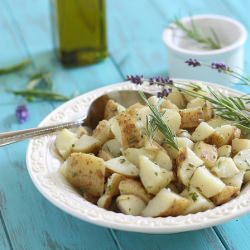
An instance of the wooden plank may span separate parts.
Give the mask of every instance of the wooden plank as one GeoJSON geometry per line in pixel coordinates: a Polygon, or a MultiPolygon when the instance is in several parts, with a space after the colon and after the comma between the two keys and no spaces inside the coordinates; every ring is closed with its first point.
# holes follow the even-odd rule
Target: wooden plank
{"type": "MultiPolygon", "coordinates": [[[[1,162],[1,166],[4,170],[0,177],[0,188],[5,195],[5,199],[2,205],[3,210],[3,214],[10,237],[14,249],[116,249],[116,244],[112,237],[111,231],[107,229],[102,228],[80,221],[61,211],[53,206],[38,193],[31,181],[26,170],[25,157],[27,142],[7,146],[0,151],[1,162]],[[106,241],[105,246],[99,246],[102,241],[106,241]]],[[[47,67],[49,68],[53,65],[54,74],[53,78],[56,82],[56,89],[68,94],[72,93],[76,90],[82,91],[94,88],[105,84],[111,81],[121,80],[110,60],[107,60],[100,64],[80,69],[66,71],[59,66],[56,62],[52,61],[51,54],[52,44],[49,38],[49,33],[44,32],[48,15],[47,2],[41,0],[37,6],[37,2],[31,1],[23,3],[19,1],[5,2],[5,5],[1,6],[0,12],[4,12],[7,17],[3,22],[7,22],[11,29],[1,30],[1,37],[5,37],[5,33],[9,35],[12,39],[16,35],[20,47],[10,45],[8,49],[16,52],[22,51],[25,57],[29,57],[33,59],[34,65],[34,71],[48,63],[47,67]],[[107,74],[103,74],[103,69],[109,71],[107,74]],[[84,84],[84,81],[89,81],[90,85],[84,84]],[[34,19],[39,16],[39,21],[34,19]],[[42,27],[39,28],[40,23],[42,27]]],[[[10,103],[8,95],[1,111],[1,118],[0,130],[5,131],[20,128],[35,126],[54,106],[47,102],[33,103],[29,105],[31,116],[30,120],[24,125],[20,125],[16,124],[13,114],[18,99],[14,97],[10,103]]],[[[20,76],[16,75],[13,79],[16,83],[20,76]]],[[[3,21],[1,14],[0,22],[3,21]]],[[[0,48],[2,51],[4,47],[0,48]]]]}

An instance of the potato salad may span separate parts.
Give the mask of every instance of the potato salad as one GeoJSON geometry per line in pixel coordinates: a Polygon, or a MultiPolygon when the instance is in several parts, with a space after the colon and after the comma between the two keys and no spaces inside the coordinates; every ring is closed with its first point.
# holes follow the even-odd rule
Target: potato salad
{"type": "Polygon", "coordinates": [[[68,182],[87,200],[95,204],[101,208],[129,215],[151,217],[160,217],[184,215],[208,210],[227,202],[239,194],[244,184],[250,180],[250,141],[244,133],[230,121],[225,120],[214,114],[212,103],[197,97],[192,97],[175,90],[166,97],[160,98],[152,95],[147,101],[159,110],[162,120],[174,134],[178,150],[167,143],[164,136],[150,121],[151,110],[148,105],[136,103],[126,108],[112,100],[107,101],[104,117],[93,131],[85,126],[70,130],[64,129],[57,134],[55,145],[58,153],[64,161],[60,169],[61,172],[68,182]]]}

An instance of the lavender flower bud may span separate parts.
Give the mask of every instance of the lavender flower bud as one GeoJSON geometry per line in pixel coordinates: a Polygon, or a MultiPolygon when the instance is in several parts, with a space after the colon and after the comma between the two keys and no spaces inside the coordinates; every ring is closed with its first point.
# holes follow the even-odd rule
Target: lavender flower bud
{"type": "Polygon", "coordinates": [[[128,80],[135,84],[140,84],[141,85],[143,83],[144,79],[143,75],[139,76],[139,75],[132,76],[134,75],[127,75],[127,80],[128,80]]]}
{"type": "Polygon", "coordinates": [[[190,58],[186,61],[184,62],[188,64],[188,66],[198,67],[196,66],[201,66],[201,63],[195,59],[192,59],[190,58]]]}
{"type": "Polygon", "coordinates": [[[24,105],[19,105],[18,107],[17,105],[16,112],[16,117],[19,123],[25,123],[23,122],[27,121],[29,114],[27,107],[24,105]]]}
{"type": "Polygon", "coordinates": [[[226,66],[225,63],[221,62],[215,62],[211,63],[211,68],[214,69],[218,70],[218,72],[227,71],[229,71],[229,67],[226,66]]]}

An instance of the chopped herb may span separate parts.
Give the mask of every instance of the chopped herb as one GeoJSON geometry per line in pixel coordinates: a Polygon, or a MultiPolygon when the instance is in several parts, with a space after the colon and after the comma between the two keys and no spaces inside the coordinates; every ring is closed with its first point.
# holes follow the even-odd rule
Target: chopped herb
{"type": "Polygon", "coordinates": [[[189,194],[194,202],[195,201],[198,199],[198,194],[195,192],[191,192],[193,193],[189,193],[189,194]]]}
{"type": "Polygon", "coordinates": [[[72,147],[75,147],[75,144],[72,144],[72,147]]]}
{"type": "Polygon", "coordinates": [[[125,163],[126,161],[127,160],[123,158],[119,160],[121,164],[125,163]]]}
{"type": "Polygon", "coordinates": [[[248,159],[245,159],[245,163],[246,163],[248,167],[250,167],[250,163],[248,159]]]}
{"type": "Polygon", "coordinates": [[[156,175],[154,176],[158,176],[158,173],[157,172],[153,173],[156,175]]]}
{"type": "Polygon", "coordinates": [[[188,166],[192,168],[193,168],[195,167],[196,166],[191,163],[189,163],[188,166]]]}
{"type": "Polygon", "coordinates": [[[29,60],[23,60],[23,61],[17,64],[4,68],[0,68],[0,75],[6,74],[18,71],[22,69],[23,69],[30,64],[31,64],[31,61],[29,60]]]}
{"type": "Polygon", "coordinates": [[[79,174],[77,172],[73,172],[72,175],[72,177],[75,177],[79,174]]]}

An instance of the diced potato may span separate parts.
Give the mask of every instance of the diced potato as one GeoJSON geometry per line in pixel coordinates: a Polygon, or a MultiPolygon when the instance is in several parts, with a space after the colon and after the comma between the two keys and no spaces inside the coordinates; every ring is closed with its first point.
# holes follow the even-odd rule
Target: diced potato
{"type": "Polygon", "coordinates": [[[248,139],[242,139],[236,138],[232,140],[232,148],[233,154],[236,154],[241,151],[246,149],[250,149],[250,140],[248,139]]]}
{"type": "Polygon", "coordinates": [[[201,107],[196,107],[198,108],[184,109],[179,111],[179,112],[181,116],[181,128],[196,128],[203,120],[203,113],[201,107]]]}
{"type": "Polygon", "coordinates": [[[195,144],[193,149],[195,154],[204,162],[205,166],[209,167],[209,168],[213,167],[217,159],[217,150],[215,146],[213,145],[208,144],[203,142],[204,141],[200,141],[195,144]]]}
{"type": "Polygon", "coordinates": [[[119,184],[119,190],[121,195],[126,194],[132,194],[140,198],[146,203],[150,202],[149,201],[152,197],[152,195],[148,193],[144,187],[141,183],[141,182],[136,180],[130,179],[123,179],[119,184]]]}
{"type": "Polygon", "coordinates": [[[140,198],[134,195],[130,195],[121,195],[117,197],[116,202],[117,205],[121,212],[128,215],[132,215],[136,216],[141,215],[142,212],[146,206],[146,203],[140,198]]]}
{"type": "Polygon", "coordinates": [[[225,185],[219,178],[215,176],[204,166],[200,167],[198,167],[195,171],[190,181],[190,185],[196,188],[207,198],[208,198],[212,197],[221,192],[225,185]]]}
{"type": "Polygon", "coordinates": [[[153,106],[157,106],[159,103],[160,99],[156,96],[152,95],[154,96],[150,96],[148,99],[149,103],[153,105],[153,106]]]}
{"type": "Polygon", "coordinates": [[[65,159],[68,157],[71,152],[72,146],[78,139],[76,135],[68,130],[69,129],[62,129],[64,130],[60,131],[56,137],[55,144],[57,150],[61,156],[65,159]]]}
{"type": "Polygon", "coordinates": [[[229,178],[223,178],[222,180],[225,184],[229,186],[233,186],[238,188],[240,190],[243,183],[244,176],[245,172],[244,171],[240,171],[239,173],[229,178]]]}
{"type": "Polygon", "coordinates": [[[182,137],[186,138],[191,139],[191,137],[190,133],[186,130],[181,129],[177,131],[176,134],[177,137],[182,137]]]}
{"type": "Polygon", "coordinates": [[[228,178],[232,177],[237,174],[239,173],[239,171],[231,157],[220,157],[216,162],[214,166],[212,167],[211,171],[217,175],[218,177],[223,178],[228,178]]]}
{"type": "Polygon", "coordinates": [[[112,197],[118,195],[120,193],[119,189],[119,185],[121,181],[125,178],[124,176],[116,173],[114,173],[108,178],[107,183],[105,189],[105,194],[112,196],[112,197]]]}
{"type": "Polygon", "coordinates": [[[214,130],[214,129],[205,122],[201,122],[196,128],[192,135],[191,139],[194,141],[200,141],[204,140],[213,134],[214,130]]]}
{"type": "Polygon", "coordinates": [[[120,156],[121,152],[121,146],[117,139],[112,139],[110,140],[105,142],[103,145],[102,149],[110,153],[113,157],[117,157],[120,156]]]}
{"type": "Polygon", "coordinates": [[[105,166],[110,170],[115,173],[130,177],[135,177],[139,175],[139,171],[137,167],[126,159],[124,156],[119,156],[121,157],[114,158],[105,162],[105,166]]]}
{"type": "Polygon", "coordinates": [[[230,145],[224,145],[220,147],[219,147],[217,151],[218,152],[218,156],[221,157],[230,157],[232,152],[232,146],[230,145]]]}
{"type": "Polygon", "coordinates": [[[102,208],[109,209],[110,206],[112,202],[112,196],[107,194],[104,194],[98,199],[97,204],[98,206],[102,208]]]}
{"type": "MultiPolygon", "coordinates": [[[[174,138],[176,139],[176,144],[177,144],[179,149],[186,147],[190,148],[191,149],[192,149],[194,144],[190,139],[183,137],[178,137],[174,138]]],[[[178,155],[178,151],[170,146],[166,144],[165,143],[164,147],[166,150],[171,159],[176,159],[176,158],[178,155]]]]}
{"type": "Polygon", "coordinates": [[[188,199],[184,198],[179,195],[174,193],[169,189],[163,188],[148,204],[144,210],[142,212],[142,216],[149,217],[158,217],[173,216],[177,216],[183,214],[186,208],[188,207],[189,203],[188,199]]]}
{"type": "Polygon", "coordinates": [[[198,167],[204,164],[202,160],[197,156],[195,154],[192,150],[187,147],[185,147],[180,150],[176,160],[177,166],[177,175],[179,179],[184,185],[188,185],[193,174],[197,167],[198,167]]]}
{"type": "Polygon", "coordinates": [[[247,169],[247,170],[244,175],[244,178],[243,183],[246,183],[250,181],[250,169],[247,169]]]}
{"type": "Polygon", "coordinates": [[[179,130],[180,129],[181,121],[181,117],[178,111],[170,109],[163,109],[162,112],[164,112],[162,119],[165,123],[171,130],[171,131],[175,132],[179,130]]]}
{"type": "Polygon", "coordinates": [[[173,174],[172,172],[165,169],[160,168],[160,167],[151,161],[145,156],[140,156],[139,161],[140,170],[139,174],[143,185],[148,192],[154,194],[158,193],[162,188],[167,186],[171,181],[173,178],[173,174]]]}
{"type": "Polygon", "coordinates": [[[65,170],[65,174],[66,178],[73,186],[81,191],[85,191],[94,196],[101,196],[104,190],[105,172],[105,166],[103,160],[95,156],[89,154],[79,153],[72,153],[67,161],[67,165],[65,170]]]}
{"type": "Polygon", "coordinates": [[[219,205],[223,204],[227,202],[232,198],[237,195],[238,195],[239,191],[240,190],[236,187],[230,186],[226,186],[220,191],[222,192],[220,192],[210,199],[214,202],[214,204],[218,206],[219,205]]]}
{"type": "Polygon", "coordinates": [[[172,109],[178,111],[179,109],[176,104],[172,103],[171,101],[164,98],[160,106],[162,109],[172,109]]]}
{"type": "Polygon", "coordinates": [[[237,167],[241,170],[246,171],[250,170],[250,149],[246,149],[244,150],[243,150],[236,154],[233,159],[237,167]]]}
{"type": "Polygon", "coordinates": [[[219,117],[215,117],[210,120],[206,122],[212,127],[215,128],[220,127],[224,125],[230,125],[234,122],[226,120],[222,119],[224,118],[219,117]]]}
{"type": "Polygon", "coordinates": [[[212,104],[208,101],[205,100],[198,97],[192,100],[187,104],[187,108],[191,108],[200,107],[202,108],[204,120],[207,121],[211,119],[213,115],[213,113],[212,104]]]}
{"type": "Polygon", "coordinates": [[[113,158],[113,156],[108,152],[102,149],[100,150],[99,151],[97,155],[98,157],[104,159],[102,160],[107,161],[113,158]]]}
{"type": "Polygon", "coordinates": [[[169,100],[179,108],[182,109],[186,107],[186,101],[182,93],[181,93],[177,91],[173,91],[173,92],[169,94],[166,98],[168,100],[169,100]]]}
{"type": "Polygon", "coordinates": [[[136,121],[137,128],[138,127],[141,129],[145,129],[146,124],[148,116],[151,114],[151,111],[149,107],[147,106],[144,107],[138,110],[138,115],[136,121]]]}
{"type": "Polygon", "coordinates": [[[152,150],[144,148],[127,148],[127,149],[123,151],[123,155],[132,163],[137,166],[139,166],[139,159],[142,155],[146,156],[150,159],[153,160],[155,157],[157,153],[157,151],[152,150]]]}
{"type": "Polygon", "coordinates": [[[105,143],[105,142],[113,137],[113,135],[110,128],[110,124],[107,120],[103,120],[101,121],[100,121],[96,128],[94,130],[92,136],[96,138],[100,143],[101,145],[105,143]]]}
{"type": "Polygon", "coordinates": [[[241,134],[241,130],[238,128],[234,126],[230,125],[224,125],[218,128],[216,128],[216,131],[224,137],[224,140],[223,145],[228,144],[228,145],[231,144],[233,139],[238,138],[239,138],[241,134]]]}
{"type": "Polygon", "coordinates": [[[132,148],[139,148],[143,146],[143,138],[140,129],[136,127],[136,117],[131,116],[127,110],[126,111],[119,114],[113,119],[110,120],[111,126],[111,130],[115,137],[124,149],[131,147],[132,148]]]}
{"type": "Polygon", "coordinates": [[[160,167],[167,170],[172,170],[172,161],[169,156],[165,150],[160,150],[156,155],[155,159],[154,160],[155,163],[160,167]]]}
{"type": "Polygon", "coordinates": [[[186,198],[190,201],[188,206],[184,212],[184,214],[187,214],[201,212],[209,209],[214,208],[214,204],[209,200],[202,195],[201,194],[196,188],[190,187],[191,188],[186,188],[180,195],[186,198]]]}
{"type": "Polygon", "coordinates": [[[78,139],[72,147],[72,151],[74,152],[91,153],[96,153],[100,147],[100,141],[93,137],[94,136],[83,135],[78,139]]]}
{"type": "Polygon", "coordinates": [[[126,109],[123,106],[112,100],[109,100],[106,105],[105,107],[104,114],[104,119],[108,119],[107,120],[111,118],[124,111],[126,109]]]}

